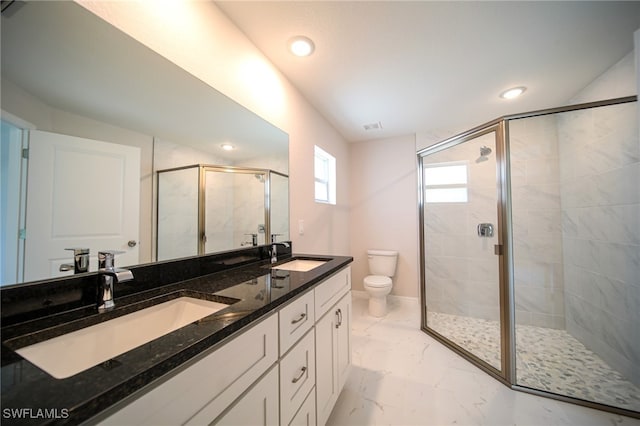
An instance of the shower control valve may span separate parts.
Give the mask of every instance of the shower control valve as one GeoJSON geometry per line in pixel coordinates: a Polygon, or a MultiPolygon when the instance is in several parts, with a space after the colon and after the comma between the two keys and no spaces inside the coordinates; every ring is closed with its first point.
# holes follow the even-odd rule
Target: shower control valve
{"type": "Polygon", "coordinates": [[[490,223],[479,223],[477,227],[477,232],[479,237],[481,237],[490,238],[494,236],[494,228],[492,224],[490,223]]]}

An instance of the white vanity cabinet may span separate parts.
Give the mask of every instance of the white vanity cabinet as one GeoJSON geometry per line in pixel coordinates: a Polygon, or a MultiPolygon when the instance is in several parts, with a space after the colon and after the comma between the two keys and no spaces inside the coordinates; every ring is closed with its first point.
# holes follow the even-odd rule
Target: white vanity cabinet
{"type": "Polygon", "coordinates": [[[345,383],[351,364],[351,268],[347,267],[339,271],[307,293],[280,310],[280,345],[281,357],[286,350],[290,351],[280,359],[280,424],[289,426],[296,425],[312,426],[325,424],[345,383]],[[300,339],[302,333],[308,333],[300,339]]]}
{"type": "Polygon", "coordinates": [[[346,267],[285,305],[276,312],[217,348],[201,356],[117,411],[107,417],[100,415],[100,425],[197,425],[208,424],[231,425],[324,425],[344,384],[351,362],[351,320],[350,267],[346,267]]]}
{"type": "Polygon", "coordinates": [[[316,309],[321,308],[315,312],[318,319],[315,326],[316,352],[316,399],[317,425],[325,425],[330,414],[344,385],[351,366],[351,306],[350,281],[350,268],[346,268],[315,288],[316,302],[316,309]]]}
{"type": "Polygon", "coordinates": [[[272,315],[172,376],[101,422],[106,425],[155,425],[209,424],[215,419],[278,361],[278,322],[276,313],[272,315]]]}

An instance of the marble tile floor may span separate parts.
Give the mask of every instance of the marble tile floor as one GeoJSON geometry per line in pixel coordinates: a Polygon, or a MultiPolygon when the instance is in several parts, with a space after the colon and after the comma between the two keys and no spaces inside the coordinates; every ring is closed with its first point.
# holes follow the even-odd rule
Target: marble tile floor
{"type": "Polygon", "coordinates": [[[389,313],[383,318],[375,318],[367,315],[367,296],[354,291],[352,324],[353,332],[353,366],[345,386],[327,423],[333,425],[355,426],[360,425],[391,425],[395,426],[416,425],[569,425],[592,426],[601,425],[640,426],[640,420],[511,390],[441,344],[420,330],[420,311],[417,299],[389,297],[389,313]]]}
{"type": "MultiPolygon", "coordinates": [[[[518,383],[523,386],[592,401],[599,402],[629,410],[640,411],[640,390],[566,331],[541,327],[518,325],[516,329],[517,350],[516,355],[516,371],[518,383]]],[[[499,325],[498,321],[491,321],[461,316],[429,312],[428,323],[434,330],[475,354],[495,367],[500,368],[499,325]]]]}

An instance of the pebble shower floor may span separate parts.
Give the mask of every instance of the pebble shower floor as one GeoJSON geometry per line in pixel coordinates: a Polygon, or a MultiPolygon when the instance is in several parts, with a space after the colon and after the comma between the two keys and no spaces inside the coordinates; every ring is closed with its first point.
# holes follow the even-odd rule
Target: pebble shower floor
{"type": "MultiPolygon", "coordinates": [[[[640,412],[640,389],[621,375],[566,331],[539,327],[518,325],[516,329],[516,366],[517,384],[523,386],[614,406],[640,412]]],[[[429,327],[492,365],[500,365],[499,322],[440,313],[428,312],[427,321],[429,327]]]]}

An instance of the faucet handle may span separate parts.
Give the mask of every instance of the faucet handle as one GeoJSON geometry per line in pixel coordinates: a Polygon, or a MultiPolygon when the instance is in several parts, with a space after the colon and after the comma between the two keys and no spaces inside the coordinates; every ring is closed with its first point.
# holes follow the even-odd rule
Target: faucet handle
{"type": "Polygon", "coordinates": [[[252,238],[252,244],[253,246],[257,246],[257,242],[258,234],[256,233],[247,233],[244,235],[251,236],[252,238]]]}
{"type": "Polygon", "coordinates": [[[107,250],[103,251],[98,251],[98,265],[99,269],[104,269],[113,268],[115,265],[115,255],[125,253],[122,251],[107,250]]]}
{"type": "MultiPolygon", "coordinates": [[[[74,273],[80,273],[87,272],[89,267],[89,258],[90,248],[64,248],[67,250],[73,251],[74,263],[73,265],[74,273]]],[[[60,267],[60,271],[69,270],[72,268],[63,269],[64,264],[60,267]]]]}
{"type": "Polygon", "coordinates": [[[89,248],[65,248],[65,250],[69,250],[74,252],[74,256],[89,254],[90,250],[89,248]]]}

